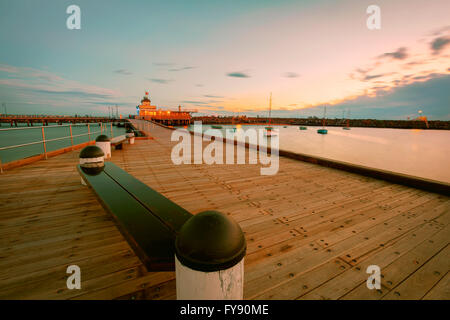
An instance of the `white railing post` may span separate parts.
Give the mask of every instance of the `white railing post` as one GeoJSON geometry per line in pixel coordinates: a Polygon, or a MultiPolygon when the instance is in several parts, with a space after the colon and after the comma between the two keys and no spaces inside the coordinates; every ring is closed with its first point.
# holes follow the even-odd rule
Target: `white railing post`
{"type": "Polygon", "coordinates": [[[73,139],[72,128],[72,124],[69,125],[70,133],[71,143],[72,151],[73,149],[73,145],[74,147],[73,143],[73,139]]]}
{"type": "Polygon", "coordinates": [[[47,159],[46,145],[45,136],[44,130],[44,126],[42,126],[42,140],[43,138],[42,143],[43,141],[44,155],[45,159],[47,159]]]}
{"type": "Polygon", "coordinates": [[[92,141],[91,140],[90,129],[90,124],[89,123],[87,124],[88,128],[88,142],[92,141]]]}

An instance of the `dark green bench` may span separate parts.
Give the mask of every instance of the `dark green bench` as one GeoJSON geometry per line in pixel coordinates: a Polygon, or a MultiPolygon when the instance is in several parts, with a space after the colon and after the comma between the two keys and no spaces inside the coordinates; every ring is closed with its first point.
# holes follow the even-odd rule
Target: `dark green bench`
{"type": "Polygon", "coordinates": [[[149,271],[174,271],[174,257],[175,253],[174,246],[176,236],[183,225],[192,215],[192,214],[149,187],[111,162],[105,162],[103,170],[96,174],[90,174],[78,164],[77,168],[82,178],[95,193],[105,210],[112,215],[120,231],[149,271]]]}

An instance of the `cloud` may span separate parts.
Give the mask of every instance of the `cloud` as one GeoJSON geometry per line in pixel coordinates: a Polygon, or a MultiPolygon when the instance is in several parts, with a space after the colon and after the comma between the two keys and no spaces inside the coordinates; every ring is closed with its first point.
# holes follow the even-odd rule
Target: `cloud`
{"type": "Polygon", "coordinates": [[[435,39],[430,43],[430,45],[434,55],[438,54],[443,49],[448,45],[450,44],[450,38],[448,37],[439,37],[435,39]]]}
{"type": "Polygon", "coordinates": [[[112,72],[123,75],[132,75],[132,72],[129,71],[125,69],[118,69],[120,70],[116,70],[112,72]]]}
{"type": "Polygon", "coordinates": [[[14,104],[15,112],[21,112],[55,113],[59,114],[74,111],[79,114],[81,113],[86,114],[93,112],[98,114],[103,112],[102,105],[122,104],[124,97],[119,91],[88,84],[68,79],[48,71],[27,67],[19,67],[4,65],[0,65],[0,95],[14,104]]]}
{"type": "Polygon", "coordinates": [[[294,72],[287,72],[285,73],[281,76],[288,78],[296,78],[300,76],[300,75],[294,72]]]}
{"type": "Polygon", "coordinates": [[[33,68],[25,67],[17,67],[6,65],[0,65],[0,86],[5,86],[21,90],[30,90],[34,92],[49,95],[53,95],[64,96],[64,95],[81,97],[86,98],[94,98],[101,99],[105,98],[112,99],[117,97],[118,93],[113,90],[84,84],[77,81],[69,80],[50,72],[33,68]]]}
{"type": "Polygon", "coordinates": [[[249,75],[242,72],[230,72],[232,73],[228,73],[227,76],[231,77],[242,78],[247,78],[251,77],[249,75]]]}
{"type": "MultiPolygon", "coordinates": [[[[226,109],[222,106],[206,105],[198,105],[198,107],[202,109],[203,108],[213,108],[218,109],[215,111],[220,110],[226,109]]],[[[213,111],[215,110],[210,110],[213,111]]]]}
{"type": "Polygon", "coordinates": [[[77,90],[70,90],[56,91],[41,89],[31,89],[35,92],[38,93],[42,93],[52,95],[71,97],[90,98],[98,98],[105,99],[110,98],[109,94],[93,92],[89,92],[77,90]]]}
{"type": "Polygon", "coordinates": [[[406,47],[400,47],[400,48],[393,52],[391,52],[385,53],[379,56],[379,58],[383,58],[388,57],[393,59],[402,60],[407,58],[408,56],[406,47]]]}
{"type": "Polygon", "coordinates": [[[418,76],[412,78],[415,80],[419,80],[428,79],[428,76],[424,75],[422,76],[418,76]]]}
{"type": "Polygon", "coordinates": [[[365,74],[370,71],[369,69],[365,70],[360,68],[357,68],[356,71],[357,72],[361,74],[365,74]]]}
{"type": "Polygon", "coordinates": [[[147,79],[155,83],[163,84],[167,84],[173,81],[174,80],[164,79],[153,78],[149,78],[147,79]]]}
{"type": "Polygon", "coordinates": [[[188,70],[196,68],[197,67],[189,66],[185,66],[187,67],[175,68],[170,69],[167,71],[175,72],[179,71],[188,70]]]}
{"type": "Polygon", "coordinates": [[[412,66],[421,65],[425,63],[427,61],[411,61],[407,63],[404,64],[407,66],[412,66]]]}
{"type": "Polygon", "coordinates": [[[204,85],[202,84],[197,84],[194,86],[199,87],[204,87],[204,85]]]}
{"type": "Polygon", "coordinates": [[[438,29],[437,29],[434,31],[432,33],[433,36],[438,36],[445,32],[450,31],[450,25],[442,27],[438,29]]]}
{"type": "Polygon", "coordinates": [[[204,97],[213,98],[224,98],[224,96],[209,95],[204,95],[204,97]]]}
{"type": "Polygon", "coordinates": [[[366,75],[364,78],[365,82],[366,81],[382,77],[385,75],[383,74],[378,74],[374,75],[366,75]]]}
{"type": "MultiPolygon", "coordinates": [[[[365,96],[361,96],[353,99],[342,101],[332,107],[349,107],[352,111],[352,115],[365,118],[369,117],[383,119],[389,118],[394,119],[400,118],[405,119],[407,114],[416,113],[419,108],[423,110],[428,117],[434,119],[448,119],[448,101],[450,101],[450,92],[446,89],[450,87],[450,75],[446,74],[434,74],[430,74],[427,81],[415,82],[396,87],[381,95],[371,97],[365,96]]],[[[384,90],[381,87],[377,89],[384,90]]]]}
{"type": "Polygon", "coordinates": [[[188,104],[207,104],[207,102],[200,101],[184,100],[182,101],[181,102],[181,103],[188,104]]]}
{"type": "Polygon", "coordinates": [[[158,66],[173,66],[174,64],[175,63],[161,62],[154,62],[153,65],[158,66]]]}

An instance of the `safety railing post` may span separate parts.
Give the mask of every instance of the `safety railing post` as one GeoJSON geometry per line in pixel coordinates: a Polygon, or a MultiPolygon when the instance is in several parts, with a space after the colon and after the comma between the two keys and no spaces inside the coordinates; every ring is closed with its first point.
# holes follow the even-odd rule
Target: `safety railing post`
{"type": "Polygon", "coordinates": [[[91,140],[90,129],[90,124],[89,123],[87,124],[88,128],[88,142],[92,141],[91,140]]]}
{"type": "Polygon", "coordinates": [[[115,137],[113,135],[113,127],[111,122],[110,125],[111,131],[110,129],[111,133],[111,138],[115,137]]]}
{"type": "Polygon", "coordinates": [[[47,158],[46,146],[45,135],[44,130],[44,126],[42,126],[42,139],[44,151],[44,156],[46,160],[47,158]]]}
{"type": "Polygon", "coordinates": [[[69,126],[70,132],[71,144],[73,150],[73,138],[72,129],[72,125],[70,124],[69,126]]]}

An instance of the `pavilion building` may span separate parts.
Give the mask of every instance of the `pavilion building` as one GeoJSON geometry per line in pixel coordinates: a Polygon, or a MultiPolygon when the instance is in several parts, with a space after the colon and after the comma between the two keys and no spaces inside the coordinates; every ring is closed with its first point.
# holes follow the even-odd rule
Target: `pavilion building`
{"type": "Polygon", "coordinates": [[[191,121],[191,113],[196,112],[196,110],[181,110],[181,106],[179,106],[177,111],[158,109],[155,105],[151,105],[151,101],[149,97],[149,93],[145,91],[145,95],[141,101],[141,104],[137,107],[138,111],[138,119],[142,119],[157,122],[168,126],[175,125],[189,125],[191,121]]]}

